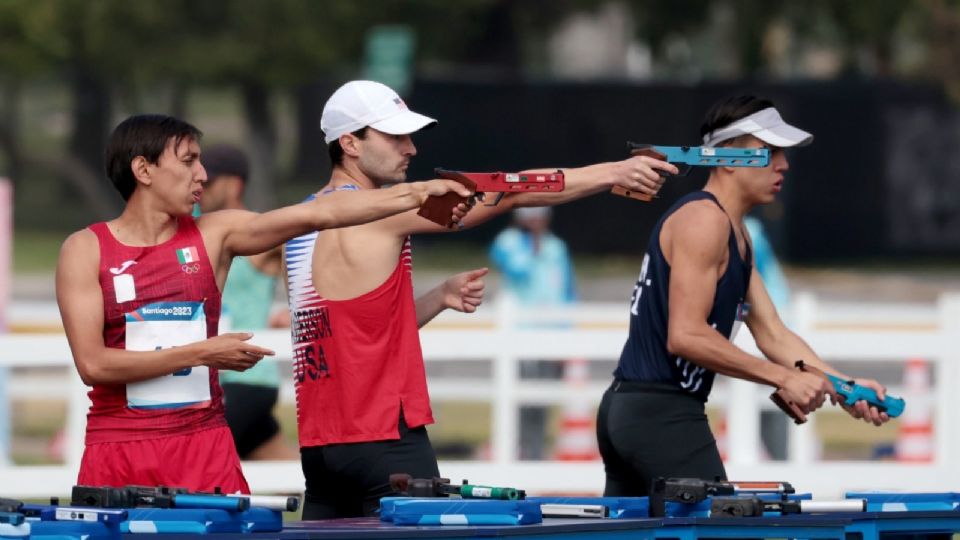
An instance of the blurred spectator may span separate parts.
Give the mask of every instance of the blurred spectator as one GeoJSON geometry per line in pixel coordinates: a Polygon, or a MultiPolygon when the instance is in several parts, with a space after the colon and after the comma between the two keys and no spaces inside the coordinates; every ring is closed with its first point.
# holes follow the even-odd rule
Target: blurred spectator
{"type": "MultiPolygon", "coordinates": [[[[243,372],[226,370],[220,371],[220,380],[224,393],[225,412],[239,456],[246,460],[266,460],[297,459],[298,453],[283,441],[279,423],[273,413],[279,394],[280,377],[278,363],[266,359],[243,372]]],[[[281,268],[280,247],[254,256],[234,258],[223,290],[220,332],[251,331],[263,329],[269,326],[288,325],[290,319],[277,323],[269,316],[281,268]]],[[[243,196],[249,172],[247,157],[241,149],[222,144],[205,150],[202,157],[209,177],[199,204],[201,212],[235,209],[244,209],[243,196]]]]}
{"type": "MultiPolygon", "coordinates": [[[[752,216],[747,216],[744,221],[752,242],[756,270],[760,275],[773,302],[784,321],[790,326],[791,314],[789,307],[790,301],[790,287],[778,261],[777,257],[767,237],[762,221],[752,216]]],[[[778,410],[761,411],[761,437],[768,456],[774,460],[785,460],[787,456],[788,433],[789,419],[778,410]]]]}
{"type": "MultiPolygon", "coordinates": [[[[518,208],[514,213],[514,224],[503,231],[496,237],[490,251],[490,257],[502,276],[501,286],[504,294],[511,295],[521,306],[551,306],[573,303],[576,299],[573,267],[565,242],[550,231],[551,209],[544,207],[518,208]]],[[[523,406],[520,412],[520,459],[540,460],[546,457],[545,445],[548,408],[543,406],[523,406]]],[[[521,362],[521,377],[537,379],[560,379],[563,375],[563,367],[560,362],[537,360],[521,362]]]]}
{"type": "Polygon", "coordinates": [[[789,317],[790,287],[778,261],[776,254],[767,238],[763,224],[760,220],[749,215],[744,221],[752,240],[756,269],[760,274],[771,298],[779,313],[789,317]]]}
{"type": "Polygon", "coordinates": [[[551,209],[546,207],[520,208],[514,211],[514,225],[501,232],[495,239],[490,251],[490,257],[503,276],[503,285],[506,292],[514,296],[518,302],[524,305],[553,305],[569,303],[576,301],[573,268],[565,242],[550,231],[551,209]]]}

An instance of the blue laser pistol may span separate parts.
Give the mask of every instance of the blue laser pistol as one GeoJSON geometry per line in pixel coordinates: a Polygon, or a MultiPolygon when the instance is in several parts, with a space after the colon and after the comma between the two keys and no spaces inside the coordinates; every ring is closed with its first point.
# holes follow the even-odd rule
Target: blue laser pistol
{"type": "MultiPolygon", "coordinates": [[[[637,156],[647,156],[677,165],[681,176],[686,176],[694,166],[712,167],[719,166],[744,167],[764,167],[768,165],[770,160],[770,149],[764,148],[715,147],[691,146],[664,146],[627,142],[631,155],[637,156]]],[[[654,197],[649,194],[630,190],[616,185],[611,191],[615,194],[644,201],[650,201],[654,197]]],[[[669,175],[663,171],[658,171],[663,178],[669,175]]]]}

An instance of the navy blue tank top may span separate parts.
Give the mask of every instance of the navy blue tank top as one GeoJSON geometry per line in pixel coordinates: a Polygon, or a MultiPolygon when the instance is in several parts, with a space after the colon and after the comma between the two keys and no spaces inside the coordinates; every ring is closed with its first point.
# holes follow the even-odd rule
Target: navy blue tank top
{"type": "MultiPolygon", "coordinates": [[[[716,373],[667,351],[668,295],[671,268],[661,251],[660,236],[664,221],[682,206],[693,201],[708,199],[721,206],[711,192],[697,191],[682,197],[661,217],[651,235],[643,261],[639,278],[634,288],[630,306],[631,315],[629,334],[613,376],[619,380],[662,383],[678,387],[705,402],[711,390],[716,373]]],[[[746,261],[740,255],[735,234],[731,225],[728,243],[729,254],[727,267],[718,281],[712,307],[707,322],[729,340],[749,312],[749,306],[745,301],[752,268],[751,248],[747,242],[746,261]]]]}

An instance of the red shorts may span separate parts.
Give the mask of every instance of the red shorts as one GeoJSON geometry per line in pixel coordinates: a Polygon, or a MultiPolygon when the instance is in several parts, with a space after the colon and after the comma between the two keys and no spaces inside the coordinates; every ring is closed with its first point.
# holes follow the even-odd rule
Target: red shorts
{"type": "Polygon", "coordinates": [[[88,444],[85,449],[77,481],[79,485],[120,487],[128,485],[183,487],[196,492],[212,492],[218,487],[225,493],[251,493],[245,479],[229,428],[222,426],[185,435],[155,439],[88,444]]]}

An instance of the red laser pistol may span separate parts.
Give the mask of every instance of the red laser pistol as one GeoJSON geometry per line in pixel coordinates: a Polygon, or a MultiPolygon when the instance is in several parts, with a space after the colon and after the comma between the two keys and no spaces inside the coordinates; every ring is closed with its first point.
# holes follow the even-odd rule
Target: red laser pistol
{"type": "MultiPolygon", "coordinates": [[[[627,142],[628,148],[632,156],[646,156],[671,163],[679,167],[679,176],[686,176],[694,166],[703,166],[710,167],[721,166],[744,167],[764,167],[769,164],[770,152],[767,148],[702,147],[692,146],[664,146],[627,142]]],[[[643,201],[649,201],[654,197],[648,194],[629,190],[619,186],[614,186],[610,191],[618,195],[643,201]]],[[[658,171],[663,178],[669,175],[663,171],[658,171]]]]}
{"type": "MultiPolygon", "coordinates": [[[[562,192],[566,183],[564,173],[559,170],[547,173],[539,172],[521,172],[517,173],[495,172],[481,172],[477,173],[454,171],[437,168],[434,173],[440,178],[458,181],[470,190],[474,196],[488,206],[496,206],[506,193],[535,192],[562,192]],[[497,194],[491,202],[485,202],[485,196],[488,192],[497,194]]],[[[431,196],[421,207],[418,214],[439,224],[448,227],[452,225],[451,218],[453,209],[459,204],[468,202],[471,197],[462,197],[452,192],[439,197],[431,196]]]]}

